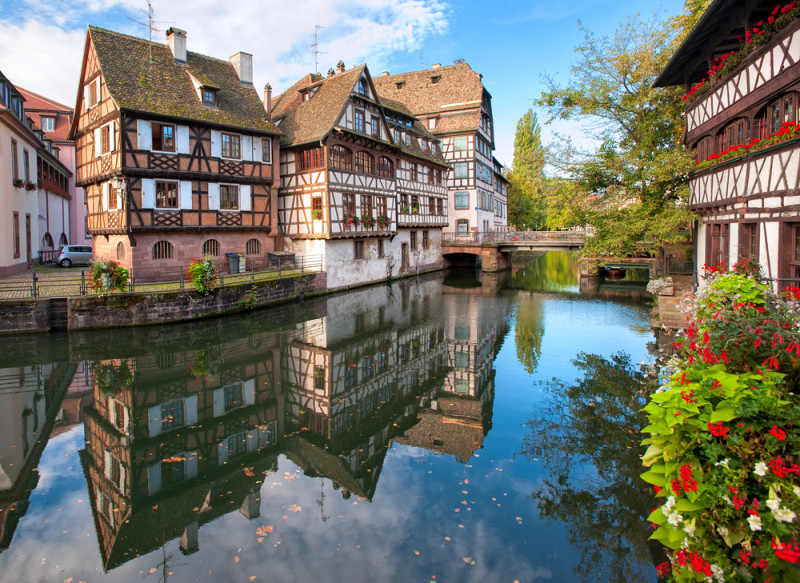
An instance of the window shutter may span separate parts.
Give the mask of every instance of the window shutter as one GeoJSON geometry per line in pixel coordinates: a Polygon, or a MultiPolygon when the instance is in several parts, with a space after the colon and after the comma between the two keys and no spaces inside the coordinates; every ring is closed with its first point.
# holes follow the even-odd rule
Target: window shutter
{"type": "Polygon", "coordinates": [[[252,210],[251,197],[251,185],[242,184],[239,188],[239,210],[244,211],[248,211],[252,210]]]}
{"type": "Polygon", "coordinates": [[[89,85],[84,85],[83,90],[83,99],[84,111],[88,111],[89,107],[89,85]]]}
{"type": "Polygon", "coordinates": [[[192,185],[192,181],[180,181],[179,186],[179,208],[184,209],[193,209],[192,185]]]}
{"type": "Polygon", "coordinates": [[[154,495],[160,491],[162,483],[161,476],[161,462],[157,462],[147,467],[147,472],[148,492],[150,496],[154,495]]]}
{"type": "Polygon", "coordinates": [[[144,120],[137,120],[138,150],[152,150],[152,125],[150,121],[144,120]]]}
{"type": "Polygon", "coordinates": [[[198,420],[198,400],[197,395],[191,395],[185,399],[184,405],[186,414],[186,425],[193,425],[197,424],[198,420]]]}
{"type": "Polygon", "coordinates": [[[198,463],[198,459],[199,455],[197,451],[192,451],[185,454],[185,479],[191,479],[197,476],[198,463]]]}
{"type": "Polygon", "coordinates": [[[190,141],[189,126],[180,126],[180,125],[176,127],[177,141],[177,153],[182,154],[190,154],[190,141]]]}
{"type": "Polygon", "coordinates": [[[113,121],[109,123],[109,151],[116,151],[116,135],[115,137],[116,129],[116,122],[113,121]]]}
{"type": "Polygon", "coordinates": [[[112,458],[110,452],[106,450],[104,453],[104,473],[105,477],[110,479],[112,471],[111,470],[112,458]]]}
{"type": "Polygon", "coordinates": [[[220,388],[213,391],[212,396],[213,416],[214,418],[222,416],[224,413],[224,388],[220,388]]]}
{"type": "Polygon", "coordinates": [[[148,409],[149,430],[149,437],[154,437],[160,434],[162,426],[161,409],[161,405],[156,405],[148,409]]]}
{"type": "Polygon", "coordinates": [[[110,209],[110,198],[112,189],[110,184],[111,183],[107,182],[103,184],[103,195],[102,210],[106,210],[110,209]]]}
{"type": "Polygon", "coordinates": [[[155,179],[143,178],[141,182],[142,194],[142,208],[155,208],[156,204],[155,183],[155,179]]]}
{"type": "Polygon", "coordinates": [[[221,133],[217,130],[211,130],[211,157],[221,157],[221,133]]]}
{"type": "Polygon", "coordinates": [[[219,183],[208,183],[208,206],[209,210],[219,210],[220,206],[219,195],[219,183]]]}
{"type": "Polygon", "coordinates": [[[253,161],[253,144],[254,140],[251,136],[241,135],[241,153],[243,161],[253,161]]]}
{"type": "Polygon", "coordinates": [[[253,429],[246,432],[246,446],[247,452],[255,452],[258,448],[258,429],[253,429]]]}
{"type": "Polygon", "coordinates": [[[255,379],[249,379],[244,381],[243,386],[243,400],[245,406],[251,405],[255,403],[255,379]]]}
{"type": "Polygon", "coordinates": [[[221,465],[225,464],[227,462],[228,456],[227,439],[223,438],[223,441],[218,444],[218,464],[221,465]]]}
{"type": "Polygon", "coordinates": [[[252,160],[254,161],[261,162],[263,154],[263,147],[262,149],[263,139],[261,138],[252,138],[252,160]]]}
{"type": "Polygon", "coordinates": [[[95,157],[97,158],[102,155],[102,145],[101,130],[102,129],[98,128],[93,131],[95,157]]]}

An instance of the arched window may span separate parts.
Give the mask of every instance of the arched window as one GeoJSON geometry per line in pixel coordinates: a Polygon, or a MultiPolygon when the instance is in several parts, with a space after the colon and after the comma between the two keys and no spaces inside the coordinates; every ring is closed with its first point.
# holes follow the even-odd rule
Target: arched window
{"type": "Polygon", "coordinates": [[[218,240],[210,239],[205,241],[202,248],[202,255],[220,256],[220,244],[218,240]]]}
{"type": "Polygon", "coordinates": [[[733,121],[724,127],[720,134],[720,141],[721,151],[723,152],[734,146],[743,145],[749,142],[748,124],[748,120],[744,118],[740,118],[733,121]]]}
{"type": "Polygon", "coordinates": [[[715,152],[713,147],[714,141],[712,136],[705,136],[698,141],[693,149],[695,153],[695,161],[700,162],[708,159],[710,155],[715,152]]]}
{"type": "Polygon", "coordinates": [[[42,244],[43,249],[52,249],[54,248],[54,244],[53,239],[50,233],[46,232],[43,237],[42,244]]]}
{"type": "Polygon", "coordinates": [[[118,242],[116,249],[116,255],[117,261],[121,261],[125,259],[126,253],[125,245],[121,242],[118,242]]]}
{"type": "Polygon", "coordinates": [[[353,170],[353,155],[351,150],[346,147],[336,144],[338,145],[332,145],[329,150],[329,159],[330,167],[336,169],[351,171],[353,170]]]}
{"type": "Polygon", "coordinates": [[[249,239],[246,244],[245,253],[248,255],[257,255],[261,253],[260,246],[261,248],[260,241],[256,239],[249,239]]]}
{"type": "Polygon", "coordinates": [[[66,235],[62,231],[62,233],[59,240],[59,245],[66,245],[68,244],[68,240],[66,235]]]}
{"type": "Polygon", "coordinates": [[[392,160],[384,156],[380,156],[377,163],[378,175],[382,177],[390,178],[394,178],[394,166],[392,160]]]}
{"type": "Polygon", "coordinates": [[[789,93],[780,97],[771,103],[764,109],[759,117],[759,139],[767,138],[779,130],[783,123],[791,121],[798,121],[798,101],[796,93],[789,93]]]}
{"type": "Polygon", "coordinates": [[[355,171],[366,174],[374,174],[374,157],[366,151],[360,151],[355,154],[355,171]]]}
{"type": "Polygon", "coordinates": [[[172,259],[173,255],[173,246],[170,242],[166,241],[158,241],[153,247],[152,257],[154,260],[167,259],[172,259]]]}

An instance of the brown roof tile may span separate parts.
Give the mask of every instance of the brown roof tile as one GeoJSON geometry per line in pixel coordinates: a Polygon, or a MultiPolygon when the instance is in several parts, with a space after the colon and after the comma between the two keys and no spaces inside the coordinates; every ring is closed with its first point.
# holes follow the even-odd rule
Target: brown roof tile
{"type": "Polygon", "coordinates": [[[151,44],[146,40],[94,27],[89,27],[89,36],[94,47],[109,92],[120,109],[197,121],[248,130],[278,134],[280,130],[266,119],[266,113],[255,89],[243,85],[230,62],[188,51],[186,65],[177,64],[168,45],[152,42],[152,65],[150,61],[151,44]],[[217,94],[217,107],[203,106],[188,73],[207,84],[219,87],[217,94]]]}
{"type": "Polygon", "coordinates": [[[33,120],[36,129],[41,129],[41,116],[55,116],[55,126],[54,131],[45,133],[43,137],[56,141],[69,141],[68,137],[73,109],[67,106],[23,88],[16,87],[25,99],[25,110],[27,115],[33,120]]]}

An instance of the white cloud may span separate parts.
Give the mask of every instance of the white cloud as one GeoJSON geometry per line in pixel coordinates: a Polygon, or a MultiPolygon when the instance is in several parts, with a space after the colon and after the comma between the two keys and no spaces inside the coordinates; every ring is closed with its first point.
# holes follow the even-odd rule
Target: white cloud
{"type": "MultiPolygon", "coordinates": [[[[279,0],[240,0],[235,3],[221,4],[216,0],[196,0],[190,3],[154,0],[155,24],[154,40],[164,42],[164,29],[173,26],[187,31],[189,50],[224,59],[241,50],[254,54],[254,76],[257,90],[269,81],[277,94],[315,67],[312,48],[314,25],[323,26],[319,33],[320,70],[323,74],[341,58],[349,66],[366,62],[375,70],[385,65],[393,53],[419,50],[426,38],[446,33],[451,15],[447,4],[439,0],[305,0],[290,2],[279,0]]],[[[147,22],[144,0],[56,0],[44,6],[37,0],[26,0],[12,8],[0,8],[0,49],[3,55],[2,70],[14,83],[70,105],[74,104],[86,28],[90,24],[144,37],[148,30],[131,19],[147,22]]]]}

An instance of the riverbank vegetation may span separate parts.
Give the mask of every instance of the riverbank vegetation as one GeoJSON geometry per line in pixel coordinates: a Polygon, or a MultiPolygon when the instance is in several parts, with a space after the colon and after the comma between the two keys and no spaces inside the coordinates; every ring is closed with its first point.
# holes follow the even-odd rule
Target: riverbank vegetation
{"type": "Polygon", "coordinates": [[[659,574],[670,581],[800,581],[800,532],[796,515],[800,514],[800,373],[800,289],[789,288],[778,295],[760,279],[758,266],[743,260],[730,273],[724,268],[709,268],[707,283],[697,294],[692,321],[674,345],[675,355],[667,365],[666,381],[645,407],[649,423],[641,432],[648,434],[643,462],[647,470],[641,477],[654,487],[660,504],[650,515],[655,538],[669,550],[670,560],[659,565],[659,574]]]}

